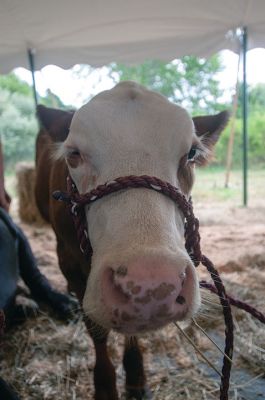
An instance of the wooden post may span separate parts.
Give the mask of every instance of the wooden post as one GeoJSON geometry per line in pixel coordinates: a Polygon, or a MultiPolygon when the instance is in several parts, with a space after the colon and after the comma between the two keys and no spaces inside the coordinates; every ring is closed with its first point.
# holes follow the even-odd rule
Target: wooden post
{"type": "Polygon", "coordinates": [[[248,38],[248,34],[247,29],[245,26],[243,29],[243,44],[242,42],[243,50],[243,102],[242,106],[243,112],[243,205],[247,207],[248,201],[248,107],[247,84],[247,73],[246,69],[247,63],[247,56],[248,38]]]}

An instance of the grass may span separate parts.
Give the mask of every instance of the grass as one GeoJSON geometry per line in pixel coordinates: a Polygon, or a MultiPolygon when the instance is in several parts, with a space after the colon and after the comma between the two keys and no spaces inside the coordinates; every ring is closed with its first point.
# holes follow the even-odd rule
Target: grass
{"type": "MultiPolygon", "coordinates": [[[[232,170],[230,177],[230,183],[228,188],[224,188],[225,176],[225,170],[222,168],[207,167],[205,168],[197,168],[196,175],[196,179],[192,194],[195,202],[224,202],[228,205],[241,206],[243,203],[243,175],[241,170],[232,170]]],[[[261,203],[265,197],[265,169],[251,169],[248,173],[248,197],[250,206],[254,206],[261,203]]],[[[16,197],[16,185],[15,172],[10,170],[6,176],[6,188],[12,197],[16,197]]]]}
{"type": "MultiPolygon", "coordinates": [[[[194,201],[199,202],[205,201],[210,202],[221,202],[232,203],[230,205],[241,206],[243,202],[243,174],[241,170],[235,170],[231,172],[229,186],[227,189],[224,185],[225,181],[225,170],[221,168],[206,167],[206,168],[197,169],[196,174],[196,181],[193,190],[193,195],[194,201]]],[[[265,195],[265,170],[261,169],[252,169],[248,171],[248,193],[249,205],[255,206],[257,203],[261,203],[265,195]]]]}

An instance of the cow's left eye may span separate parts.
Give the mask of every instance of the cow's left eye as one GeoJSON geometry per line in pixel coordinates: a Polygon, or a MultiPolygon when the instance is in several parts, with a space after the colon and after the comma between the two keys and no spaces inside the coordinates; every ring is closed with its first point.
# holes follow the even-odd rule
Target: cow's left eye
{"type": "Polygon", "coordinates": [[[189,152],[187,156],[187,158],[189,161],[193,161],[196,155],[197,149],[196,147],[192,147],[189,152]]]}

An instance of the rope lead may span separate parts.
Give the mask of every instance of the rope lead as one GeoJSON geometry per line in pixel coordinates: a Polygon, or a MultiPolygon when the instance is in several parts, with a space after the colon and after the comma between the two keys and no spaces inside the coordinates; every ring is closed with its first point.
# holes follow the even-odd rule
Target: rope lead
{"type": "Polygon", "coordinates": [[[231,309],[231,304],[246,311],[263,323],[265,323],[265,315],[248,304],[227,295],[222,281],[212,262],[206,256],[202,255],[200,245],[199,223],[198,219],[194,216],[192,203],[191,199],[188,201],[178,188],[158,178],[145,175],[141,176],[132,176],[120,177],[97,187],[88,193],[80,195],[75,185],[70,176],[67,177],[67,193],[57,191],[53,193],[53,197],[57,200],[66,202],[68,208],[71,213],[77,233],[78,239],[80,243],[80,248],[86,257],[91,258],[93,250],[89,241],[84,208],[90,204],[105,196],[121,190],[133,188],[146,188],[163,194],[175,202],[185,218],[185,247],[196,268],[201,263],[206,267],[212,278],[214,286],[202,280],[199,285],[217,294],[223,310],[225,326],[225,344],[220,389],[220,400],[228,400],[229,383],[232,364],[234,341],[233,328],[233,319],[231,309]]]}

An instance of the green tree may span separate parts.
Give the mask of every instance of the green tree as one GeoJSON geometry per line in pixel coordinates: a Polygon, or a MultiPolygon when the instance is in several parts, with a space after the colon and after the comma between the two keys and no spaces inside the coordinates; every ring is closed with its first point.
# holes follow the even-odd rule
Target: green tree
{"type": "Polygon", "coordinates": [[[211,113],[219,110],[223,105],[220,100],[222,93],[219,87],[218,74],[223,68],[219,54],[207,59],[199,58],[191,56],[186,56],[178,60],[168,63],[160,61],[148,61],[142,64],[134,66],[128,66],[114,63],[109,66],[109,74],[115,83],[125,80],[133,80],[151,89],[159,92],[178,104],[182,105],[194,114],[198,114],[202,112],[211,113]]]}
{"type": "MultiPolygon", "coordinates": [[[[66,110],[70,108],[67,106],[62,102],[60,98],[49,89],[47,89],[46,95],[42,97],[40,97],[39,102],[40,103],[48,107],[56,108],[66,110]]],[[[71,108],[73,108],[73,107],[69,107],[71,108]]]]}
{"type": "MultiPolygon", "coordinates": [[[[23,160],[33,160],[35,151],[35,141],[38,130],[38,125],[35,113],[35,105],[33,97],[32,87],[28,84],[18,78],[14,73],[8,75],[0,76],[0,137],[3,145],[5,164],[8,169],[13,169],[16,162],[23,160]]],[[[47,106],[64,109],[66,108],[59,98],[49,90],[44,97],[39,97],[39,102],[47,106]]]]}
{"type": "Polygon", "coordinates": [[[14,73],[9,73],[11,74],[4,75],[0,75],[0,88],[2,89],[6,89],[8,92],[13,93],[19,93],[23,95],[28,96],[32,95],[32,88],[25,82],[19,79],[14,73]]]}
{"type": "MultiPolygon", "coordinates": [[[[247,92],[248,112],[249,114],[253,113],[260,112],[264,113],[265,107],[265,83],[259,83],[253,86],[248,85],[247,88],[247,92]]],[[[239,86],[239,106],[237,110],[237,116],[238,118],[242,118],[242,107],[241,107],[243,95],[243,86],[242,81],[239,86]]]]}
{"type": "MultiPolygon", "coordinates": [[[[248,157],[250,166],[265,166],[265,154],[264,150],[265,136],[265,113],[256,111],[249,114],[248,123],[248,157]]],[[[242,163],[242,148],[243,144],[242,131],[242,118],[237,117],[235,123],[235,138],[233,152],[233,167],[238,168],[242,163]]],[[[226,162],[226,158],[228,142],[230,133],[230,124],[222,134],[220,139],[217,144],[215,154],[215,158],[214,163],[221,166],[224,166],[226,162]]]]}
{"type": "Polygon", "coordinates": [[[260,112],[264,113],[265,107],[265,83],[260,83],[252,87],[249,87],[248,91],[249,91],[248,95],[249,99],[249,111],[252,112],[260,112]]]}

